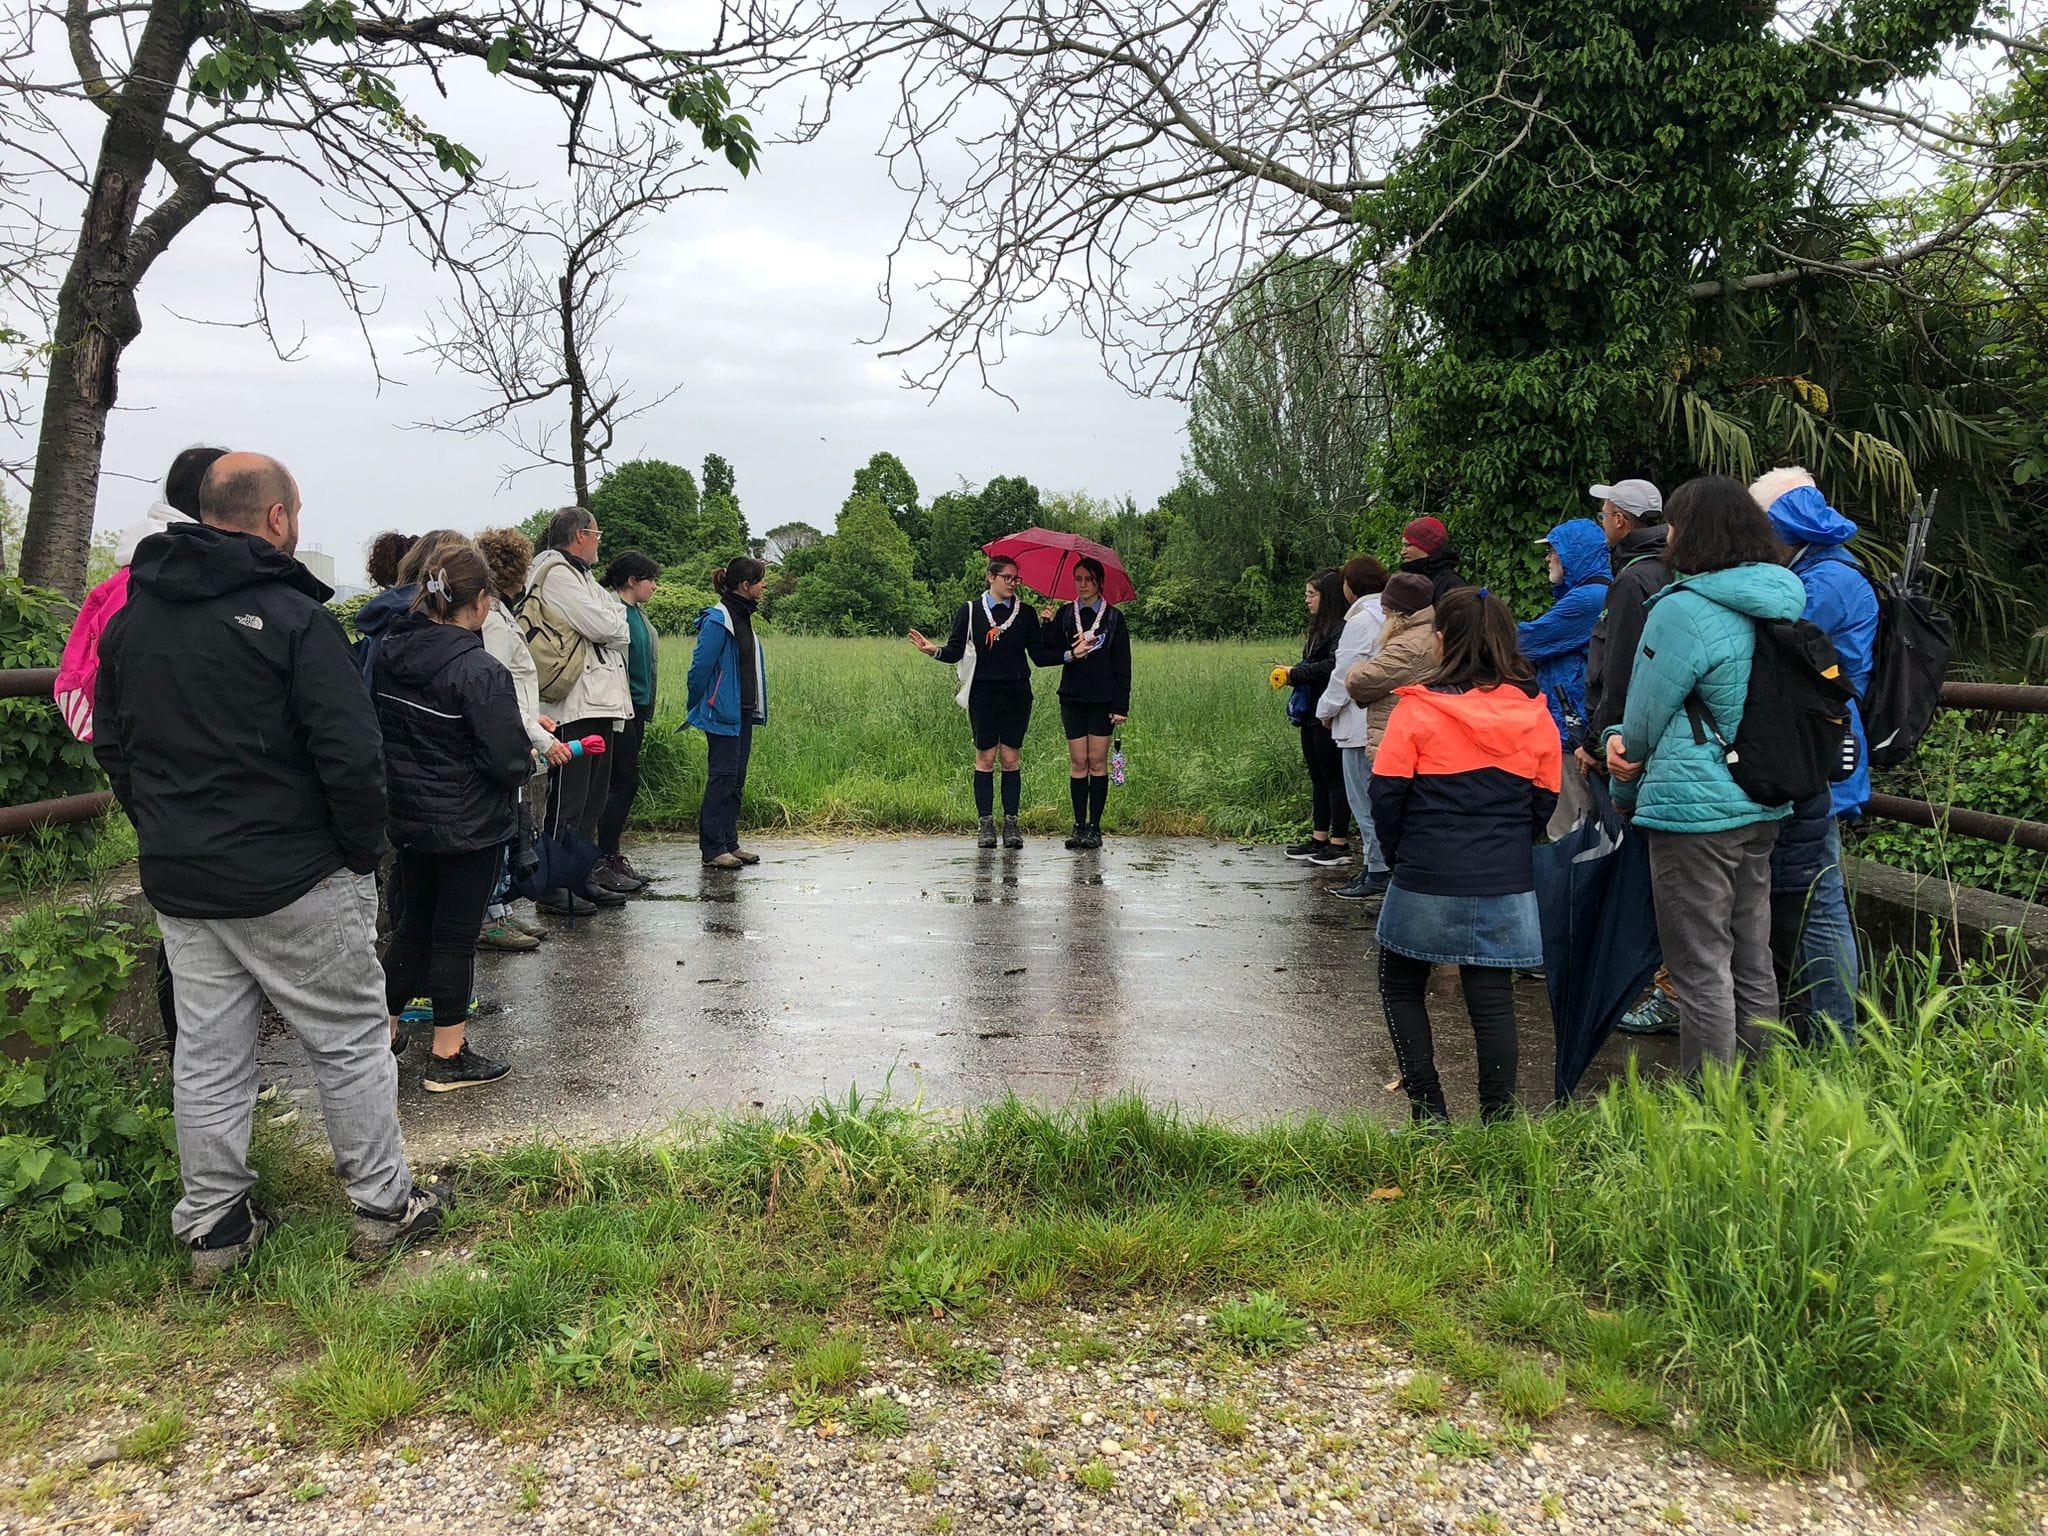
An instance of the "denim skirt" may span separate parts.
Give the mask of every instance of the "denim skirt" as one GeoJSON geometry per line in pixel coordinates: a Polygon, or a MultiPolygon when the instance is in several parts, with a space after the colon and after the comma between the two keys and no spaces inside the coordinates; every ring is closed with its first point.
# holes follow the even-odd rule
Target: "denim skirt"
{"type": "Polygon", "coordinates": [[[1383,947],[1411,958],[1434,963],[1535,970],[1544,964],[1538,907],[1534,891],[1478,897],[1415,893],[1396,884],[1387,890],[1377,923],[1377,940],[1383,947]]]}

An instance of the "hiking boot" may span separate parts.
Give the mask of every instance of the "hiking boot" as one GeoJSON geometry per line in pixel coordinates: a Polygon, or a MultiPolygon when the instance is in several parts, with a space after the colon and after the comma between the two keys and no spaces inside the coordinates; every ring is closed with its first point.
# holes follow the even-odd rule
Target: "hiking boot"
{"type": "Polygon", "coordinates": [[[1290,859],[1304,861],[1312,860],[1321,851],[1327,847],[1325,840],[1307,839],[1285,848],[1285,856],[1290,859]]]}
{"type": "Polygon", "coordinates": [[[423,1075],[423,1086],[427,1092],[446,1092],[495,1082],[509,1073],[509,1066],[481,1055],[466,1042],[457,1054],[450,1057],[430,1053],[423,1075]]]}
{"type": "Polygon", "coordinates": [[[704,861],[706,867],[729,871],[734,871],[744,867],[744,863],[735,852],[726,851],[704,861]]]}
{"type": "Polygon", "coordinates": [[[611,909],[625,905],[627,900],[625,895],[605,888],[586,879],[585,884],[578,888],[574,894],[599,908],[611,909]]]}
{"type": "Polygon", "coordinates": [[[1308,857],[1308,862],[1321,867],[1330,867],[1341,866],[1348,863],[1351,857],[1351,851],[1348,846],[1327,842],[1318,845],[1317,849],[1308,857]]]}
{"type": "Polygon", "coordinates": [[[540,940],[522,929],[514,927],[507,918],[484,925],[479,935],[477,947],[481,949],[508,952],[529,952],[540,948],[540,940]]]}
{"type": "Polygon", "coordinates": [[[1086,827],[1086,835],[1083,846],[1088,849],[1100,849],[1103,844],[1103,837],[1102,830],[1099,824],[1091,823],[1086,827]]]}
{"type": "Polygon", "coordinates": [[[1002,829],[1003,846],[1009,849],[1021,849],[1024,845],[1024,840],[1017,817],[1007,815],[1003,818],[1002,829]]]}
{"type": "Polygon", "coordinates": [[[193,1282],[201,1287],[213,1285],[247,1261],[276,1224],[276,1219],[245,1198],[238,1207],[222,1218],[214,1228],[190,1247],[190,1266],[193,1282]]]}
{"type": "Polygon", "coordinates": [[[985,816],[978,819],[978,847],[985,849],[994,849],[999,842],[994,818],[985,816]]]}
{"type": "Polygon", "coordinates": [[[1647,999],[1622,1017],[1616,1027],[1625,1034],[1646,1036],[1678,1033],[1679,1028],[1679,1014],[1677,1006],[1659,989],[1653,989],[1647,999]]]}
{"type": "Polygon", "coordinates": [[[1064,847],[1069,850],[1085,849],[1089,845],[1087,840],[1088,834],[1088,826],[1082,822],[1076,822],[1070,836],[1065,840],[1064,847]]]}
{"type": "Polygon", "coordinates": [[[1386,871],[1374,872],[1362,870],[1354,879],[1343,885],[1330,888],[1330,894],[1341,899],[1352,900],[1369,900],[1383,898],[1390,884],[1390,873],[1386,871]]]}
{"type": "Polygon", "coordinates": [[[639,882],[643,888],[652,883],[655,877],[649,876],[638,870],[622,851],[612,856],[613,867],[623,873],[629,878],[639,882]]]}
{"type": "Polygon", "coordinates": [[[594,866],[590,875],[590,883],[601,891],[624,897],[635,893],[644,887],[618,869],[613,859],[607,857],[594,866]]]}
{"type": "Polygon", "coordinates": [[[354,1230],[347,1248],[349,1258],[367,1264],[387,1259],[440,1229],[452,1198],[445,1184],[415,1185],[405,1205],[397,1213],[381,1215],[356,1208],[354,1230]]]}
{"type": "Polygon", "coordinates": [[[751,867],[757,865],[761,862],[761,855],[742,849],[732,849],[733,856],[739,860],[742,865],[751,867]]]}
{"type": "Polygon", "coordinates": [[[565,889],[558,888],[546,893],[535,902],[538,911],[555,915],[581,917],[594,915],[598,909],[594,903],[565,889]]]}

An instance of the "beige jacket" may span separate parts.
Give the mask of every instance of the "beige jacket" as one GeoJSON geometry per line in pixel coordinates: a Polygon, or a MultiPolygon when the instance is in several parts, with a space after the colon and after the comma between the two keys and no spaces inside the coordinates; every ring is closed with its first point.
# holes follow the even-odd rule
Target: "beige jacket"
{"type": "Polygon", "coordinates": [[[1423,680],[1437,665],[1433,639],[1433,608],[1425,608],[1411,615],[1387,613],[1375,653],[1353,665],[1345,677],[1345,687],[1353,702],[1367,709],[1368,729],[1367,750],[1376,753],[1395,703],[1394,689],[1423,680]]]}
{"type": "Polygon", "coordinates": [[[512,676],[519,711],[531,745],[538,751],[546,752],[556,739],[538,723],[543,712],[538,695],[537,670],[519,629],[501,604],[494,602],[487,615],[480,635],[486,652],[505,666],[512,676]]]}
{"type": "Polygon", "coordinates": [[[553,713],[564,724],[594,719],[625,720],[633,716],[627,672],[630,631],[623,604],[591,575],[558,550],[544,550],[537,556],[529,574],[528,591],[539,591],[561,618],[591,643],[583,671],[553,713]]]}

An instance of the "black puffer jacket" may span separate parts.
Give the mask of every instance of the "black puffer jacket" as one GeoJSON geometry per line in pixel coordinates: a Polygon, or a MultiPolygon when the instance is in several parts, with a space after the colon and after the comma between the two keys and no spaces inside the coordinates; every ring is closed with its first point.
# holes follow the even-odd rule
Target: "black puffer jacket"
{"type": "Polygon", "coordinates": [[[415,613],[396,621],[385,634],[378,656],[374,699],[383,734],[392,838],[398,845],[429,853],[474,851],[509,841],[516,828],[515,793],[532,771],[531,747],[520,717],[510,672],[484,650],[478,633],[415,613]]]}
{"type": "Polygon", "coordinates": [[[1405,560],[1400,564],[1399,572],[1421,575],[1432,583],[1432,602],[1440,600],[1451,590],[1470,585],[1461,573],[1459,553],[1450,545],[1419,559],[1405,560]]]}
{"type": "Polygon", "coordinates": [[[289,555],[251,535],[198,523],[179,523],[140,542],[132,564],[129,600],[101,636],[94,751],[137,830],[141,884],[153,907],[172,916],[195,919],[258,917],[279,911],[344,866],[362,875],[374,869],[384,846],[385,805],[378,724],[337,620],[323,605],[332,592],[289,555]]]}

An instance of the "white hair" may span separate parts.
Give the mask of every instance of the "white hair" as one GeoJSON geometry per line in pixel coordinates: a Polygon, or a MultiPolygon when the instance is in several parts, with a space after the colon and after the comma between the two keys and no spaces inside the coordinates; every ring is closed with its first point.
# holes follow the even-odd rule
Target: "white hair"
{"type": "Polygon", "coordinates": [[[1750,494],[1766,512],[1779,498],[1792,490],[1817,485],[1813,475],[1805,468],[1794,465],[1771,470],[1761,476],[1750,485],[1750,494]]]}

